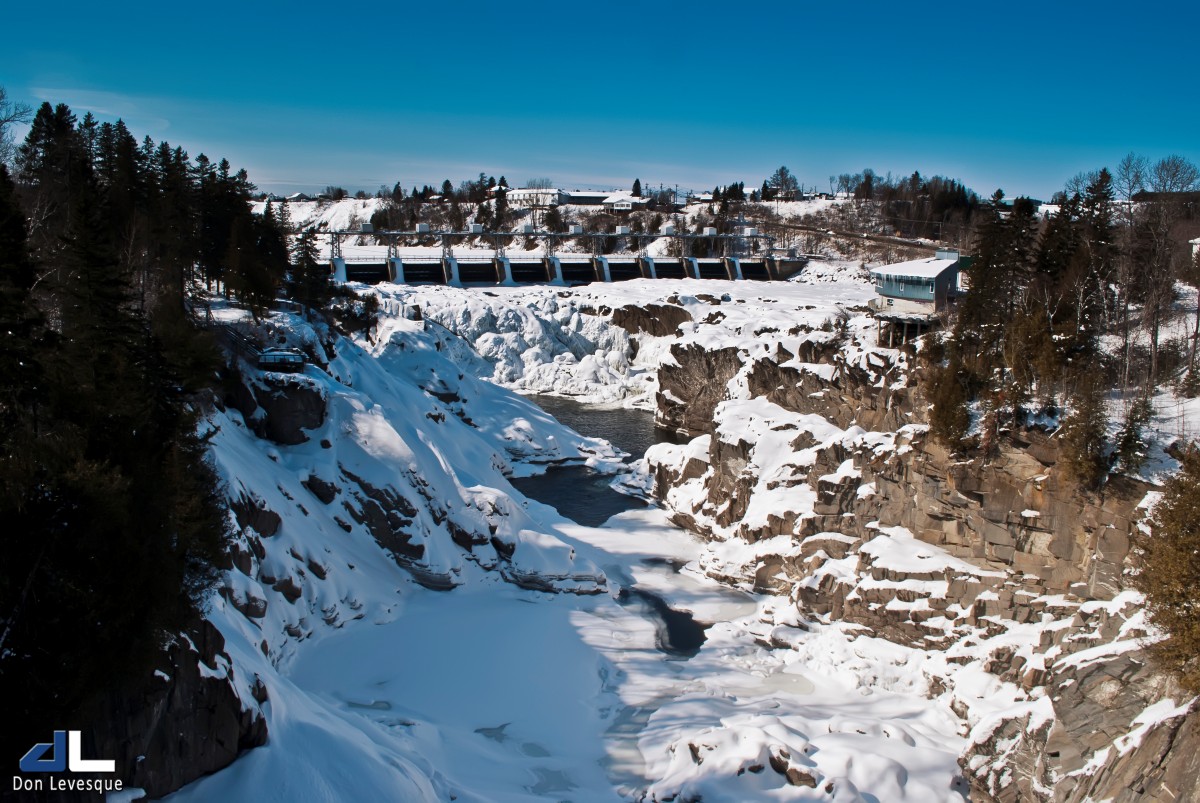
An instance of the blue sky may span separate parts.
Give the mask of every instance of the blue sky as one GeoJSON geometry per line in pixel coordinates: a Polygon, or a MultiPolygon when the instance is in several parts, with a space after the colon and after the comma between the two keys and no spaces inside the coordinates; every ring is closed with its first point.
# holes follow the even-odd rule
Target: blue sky
{"type": "Polygon", "coordinates": [[[1115,163],[1131,149],[1154,159],[1174,152],[1200,163],[1200,11],[1196,2],[1085,3],[681,3],[434,2],[377,4],[229,3],[20,4],[4,13],[9,33],[0,52],[0,82],[15,100],[65,102],[80,114],[89,109],[103,120],[123,117],[133,131],[245,167],[260,188],[282,191],[338,185],[372,191],[380,185],[458,182],[483,172],[518,184],[543,175],[561,186],[627,187],[633,180],[704,188],[739,180],[755,186],[783,163],[807,185],[827,188],[829,174],[862,171],[955,176],[983,195],[997,189],[1046,198],[1077,172],[1115,163]]]}

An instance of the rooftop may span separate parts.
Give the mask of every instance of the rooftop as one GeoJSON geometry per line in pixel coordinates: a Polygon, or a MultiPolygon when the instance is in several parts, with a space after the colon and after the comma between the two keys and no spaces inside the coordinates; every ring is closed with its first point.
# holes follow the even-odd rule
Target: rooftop
{"type": "Polygon", "coordinates": [[[956,266],[959,261],[957,257],[952,259],[946,258],[931,257],[883,266],[869,269],[872,275],[903,277],[908,277],[920,279],[931,279],[937,277],[947,270],[956,266]]]}

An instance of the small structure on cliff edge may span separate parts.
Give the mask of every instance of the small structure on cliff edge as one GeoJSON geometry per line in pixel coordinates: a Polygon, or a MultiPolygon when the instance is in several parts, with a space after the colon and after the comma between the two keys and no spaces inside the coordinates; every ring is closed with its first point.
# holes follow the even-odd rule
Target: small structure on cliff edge
{"type": "Polygon", "coordinates": [[[875,282],[877,297],[868,303],[877,322],[877,337],[881,346],[884,323],[888,325],[887,346],[892,347],[899,331],[901,344],[908,341],[911,332],[913,337],[919,336],[938,322],[940,313],[952,308],[964,290],[960,279],[961,273],[970,263],[970,257],[961,256],[957,250],[939,249],[934,257],[904,262],[871,269],[870,272],[875,282]]]}

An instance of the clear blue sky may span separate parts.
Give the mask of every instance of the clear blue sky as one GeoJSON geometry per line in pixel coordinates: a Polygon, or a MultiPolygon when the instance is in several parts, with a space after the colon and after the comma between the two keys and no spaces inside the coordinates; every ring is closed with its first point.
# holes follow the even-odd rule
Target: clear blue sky
{"type": "Polygon", "coordinates": [[[549,177],[559,186],[628,186],[634,179],[701,188],[740,180],[756,186],[782,163],[807,184],[827,188],[829,174],[863,170],[957,177],[985,196],[996,188],[1046,199],[1076,172],[1114,164],[1130,150],[1155,158],[1176,152],[1200,164],[1200,5],[1194,2],[894,3],[531,2],[309,3],[258,2],[160,3],[15,3],[4,15],[6,32],[0,54],[0,80],[14,100],[66,102],[81,116],[89,108],[102,120],[122,116],[133,131],[245,167],[259,187],[282,192],[341,184],[351,190],[463,180],[484,172],[518,185],[533,177],[549,177]]]}

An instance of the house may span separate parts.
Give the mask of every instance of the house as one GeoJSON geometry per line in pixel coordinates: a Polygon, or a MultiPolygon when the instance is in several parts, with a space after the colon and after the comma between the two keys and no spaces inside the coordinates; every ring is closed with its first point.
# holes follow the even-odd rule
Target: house
{"type": "Polygon", "coordinates": [[[581,189],[575,189],[563,193],[567,196],[564,202],[574,205],[590,205],[597,206],[602,204],[606,199],[612,195],[612,190],[604,191],[581,189]]]}
{"type": "Polygon", "coordinates": [[[1191,246],[1193,259],[1197,258],[1200,254],[1200,237],[1198,237],[1189,241],[1191,246]]]}
{"type": "Polygon", "coordinates": [[[963,257],[955,250],[939,249],[934,257],[904,262],[871,269],[870,273],[875,283],[877,297],[869,302],[869,306],[877,317],[900,319],[906,318],[916,321],[928,321],[954,304],[962,289],[960,274],[970,263],[970,257],[963,257]]]}
{"type": "Polygon", "coordinates": [[[909,340],[910,335],[919,336],[938,322],[938,314],[952,307],[964,290],[962,271],[970,265],[970,258],[961,256],[957,250],[939,249],[934,257],[893,264],[871,269],[870,273],[875,283],[877,297],[868,302],[877,323],[877,342],[883,345],[883,331],[885,324],[888,332],[887,346],[892,348],[898,336],[901,345],[909,340]]]}
{"type": "Polygon", "coordinates": [[[603,200],[603,205],[606,210],[612,212],[626,212],[645,209],[650,199],[639,197],[635,197],[627,193],[614,193],[603,200]]]}
{"type": "Polygon", "coordinates": [[[566,193],[558,189],[550,188],[521,188],[508,190],[505,194],[505,199],[510,208],[545,208],[559,205],[565,202],[566,193]]]}

